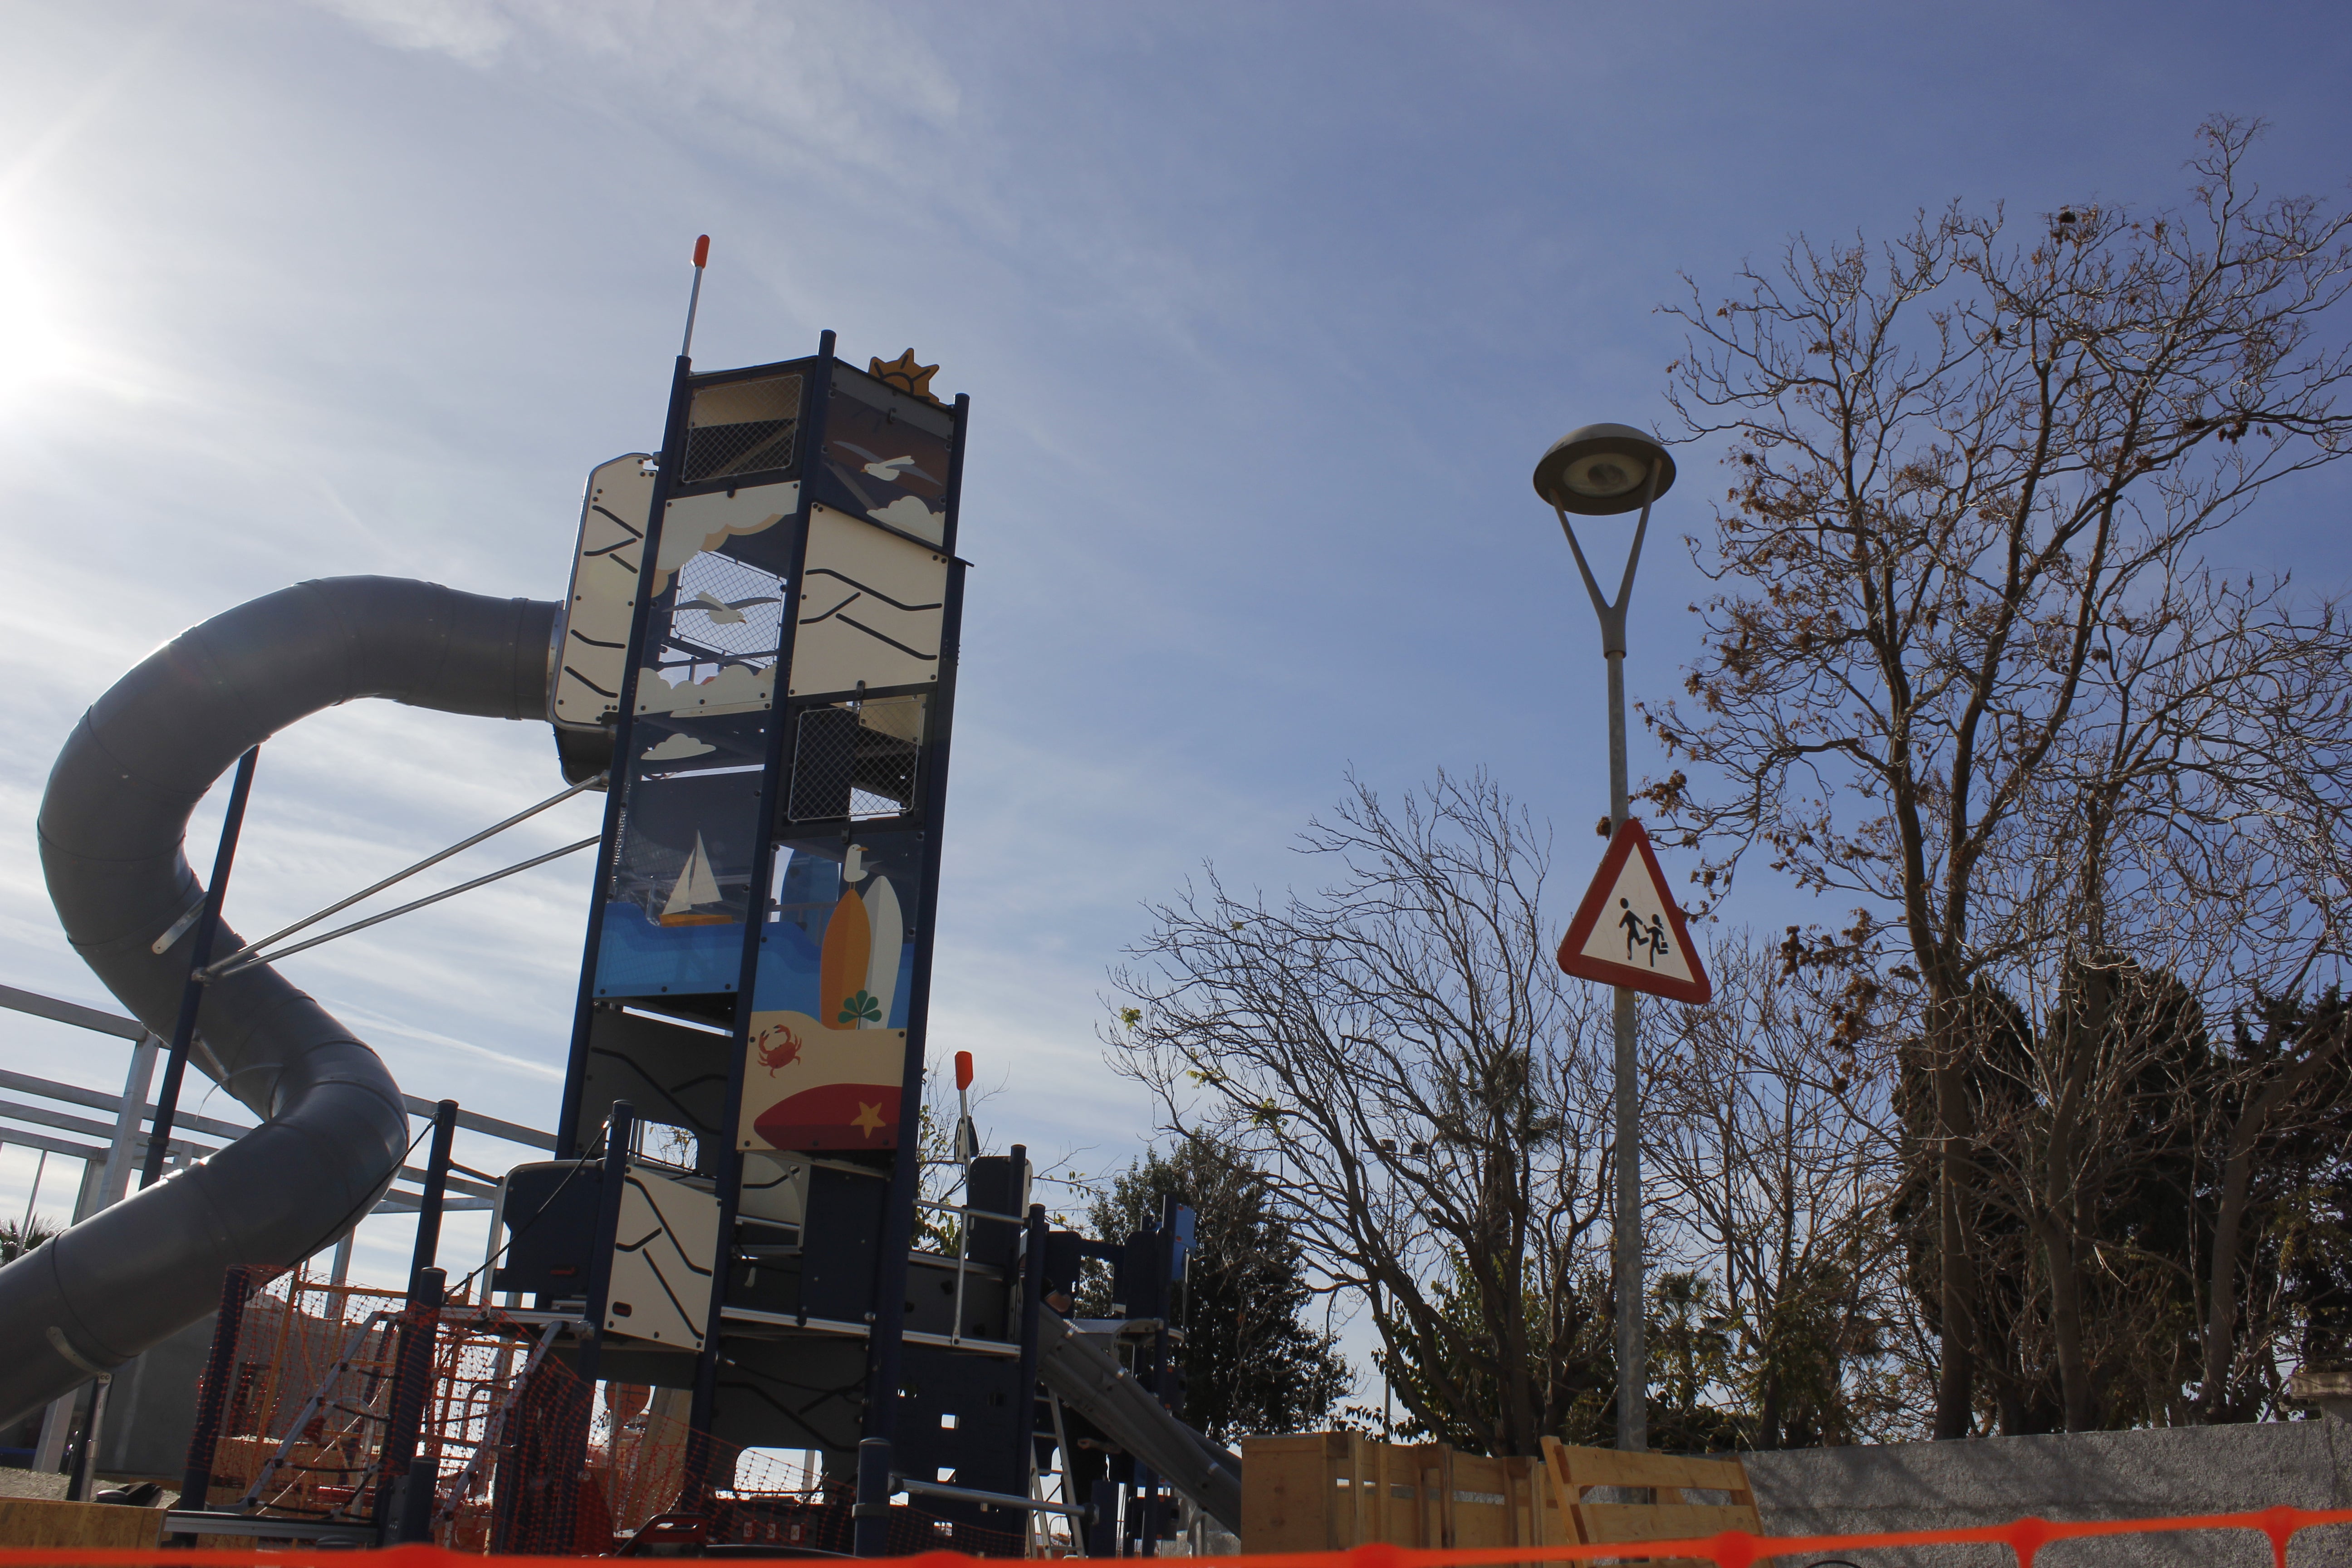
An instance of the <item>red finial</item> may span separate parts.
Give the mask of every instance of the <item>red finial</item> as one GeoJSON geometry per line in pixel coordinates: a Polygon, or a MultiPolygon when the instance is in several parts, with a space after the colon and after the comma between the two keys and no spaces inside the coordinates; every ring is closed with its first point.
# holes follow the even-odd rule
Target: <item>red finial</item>
{"type": "Polygon", "coordinates": [[[698,237],[693,253],[693,264],[698,269],[706,267],[709,247],[709,236],[704,235],[698,237]]]}
{"type": "Polygon", "coordinates": [[[956,1085],[960,1091],[968,1089],[972,1080],[974,1072],[972,1054],[968,1051],[958,1051],[954,1057],[956,1085]]]}

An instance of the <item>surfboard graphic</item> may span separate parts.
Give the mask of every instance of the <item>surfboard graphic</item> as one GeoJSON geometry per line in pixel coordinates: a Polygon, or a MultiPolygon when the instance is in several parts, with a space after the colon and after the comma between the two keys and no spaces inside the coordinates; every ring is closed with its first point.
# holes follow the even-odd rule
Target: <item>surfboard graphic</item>
{"type": "Polygon", "coordinates": [[[703,839],[698,832],[688,861],[675,882],[657,921],[664,927],[733,923],[733,913],[707,908],[725,902],[710,867],[703,839]]]}
{"type": "Polygon", "coordinates": [[[900,1135],[901,1088],[907,1042],[906,1030],[828,1026],[793,1010],[754,1012],[737,1145],[738,1149],[798,1151],[897,1148],[900,1135]]]}
{"type": "Polygon", "coordinates": [[[888,879],[877,875],[863,891],[871,928],[871,953],[865,987],[879,1010],[870,1026],[884,1027],[891,1017],[904,942],[904,921],[898,899],[888,879]]]}
{"type": "Polygon", "coordinates": [[[856,889],[845,887],[828,921],[821,947],[819,963],[819,1022],[828,1029],[852,1029],[884,1021],[866,987],[873,945],[872,928],[864,901],[856,889]]]}
{"type": "Polygon", "coordinates": [[[755,1132],[772,1147],[793,1152],[835,1149],[894,1149],[898,1146],[900,1090],[898,1086],[838,1083],[817,1087],[790,1097],[767,1109],[754,1121],[755,1132]]]}

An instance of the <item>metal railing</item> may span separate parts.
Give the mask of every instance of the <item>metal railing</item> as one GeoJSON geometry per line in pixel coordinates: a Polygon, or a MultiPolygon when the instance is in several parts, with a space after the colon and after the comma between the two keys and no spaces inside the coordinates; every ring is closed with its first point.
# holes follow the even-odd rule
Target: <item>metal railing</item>
{"type": "MultiPolygon", "coordinates": [[[[0,984],[0,1007],[130,1041],[131,1058],[121,1091],[112,1093],[0,1068],[0,1145],[37,1150],[44,1158],[37,1169],[35,1199],[49,1155],[78,1161],[83,1168],[69,1223],[78,1224],[123,1197],[148,1141],[158,1107],[147,1098],[161,1042],[133,1018],[0,984]],[[78,1112],[102,1112],[102,1121],[78,1112]]],[[[254,1130],[257,1123],[180,1112],[175,1115],[165,1152],[173,1167],[194,1163],[254,1130]]],[[[552,1134],[461,1110],[458,1127],[539,1150],[552,1151],[552,1134]]],[[[425,1172],[404,1165],[373,1213],[416,1213],[420,1207],[425,1172]]],[[[451,1175],[444,1211],[480,1211],[495,1207],[496,1185],[451,1175]]],[[[430,1119],[435,1103],[413,1095],[403,1095],[410,1115],[430,1119]]]]}

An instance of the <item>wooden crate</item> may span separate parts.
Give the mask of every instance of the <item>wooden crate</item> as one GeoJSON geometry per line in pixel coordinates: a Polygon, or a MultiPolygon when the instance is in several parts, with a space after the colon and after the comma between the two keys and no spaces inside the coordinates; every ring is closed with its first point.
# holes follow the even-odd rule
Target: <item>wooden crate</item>
{"type": "Polygon", "coordinates": [[[1412,1547],[1471,1548],[1536,1544],[1570,1540],[1538,1460],[1460,1455],[1443,1444],[1399,1445],[1382,1443],[1355,1433],[1337,1432],[1297,1436],[1244,1438],[1242,1542],[1245,1553],[1339,1550],[1375,1542],[1412,1547]]]}
{"type": "MultiPolygon", "coordinates": [[[[1730,1531],[1764,1533],[1744,1468],[1736,1456],[1705,1458],[1567,1446],[1549,1436],[1542,1439],[1544,1475],[1571,1532],[1566,1539],[1594,1544],[1705,1538],[1730,1531]],[[1582,1499],[1589,1489],[1601,1487],[1647,1489],[1654,1495],[1651,1502],[1586,1503],[1582,1499]],[[1685,1500],[1686,1489],[1726,1492],[1726,1503],[1711,1504],[1685,1500]]],[[[1702,1559],[1654,1559],[1654,1568],[1711,1568],[1702,1559]]],[[[1763,1568],[1770,1568],[1771,1559],[1758,1559],[1763,1568]]]]}
{"type": "Polygon", "coordinates": [[[159,1545],[165,1510],[111,1504],[10,1498],[0,1498],[0,1547],[151,1548],[159,1545]]]}

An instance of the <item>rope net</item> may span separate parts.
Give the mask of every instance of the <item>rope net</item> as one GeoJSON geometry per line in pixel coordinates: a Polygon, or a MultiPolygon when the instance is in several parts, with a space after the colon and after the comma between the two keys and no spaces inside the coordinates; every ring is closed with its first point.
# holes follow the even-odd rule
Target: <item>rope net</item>
{"type": "MultiPolygon", "coordinates": [[[[560,1355],[550,1326],[457,1295],[427,1321],[394,1291],[320,1281],[299,1270],[268,1279],[246,1299],[223,1388],[199,1387],[199,1409],[219,1399],[221,1426],[209,1464],[209,1509],[331,1526],[371,1526],[396,1508],[401,1481],[431,1488],[430,1531],[434,1545],[458,1553],[604,1555],[658,1516],[684,1512],[700,1517],[711,1543],[773,1547],[782,1553],[848,1554],[852,1532],[849,1478],[825,1476],[803,1456],[693,1437],[687,1393],[611,1381],[587,1384],[560,1355]],[[425,1387],[412,1392],[414,1449],[404,1441],[400,1383],[404,1347],[429,1335],[425,1387]]],[[[891,1508],[891,1550],[908,1554],[945,1548],[981,1557],[1024,1556],[1025,1536],[940,1516],[908,1500],[891,1508]]]]}

